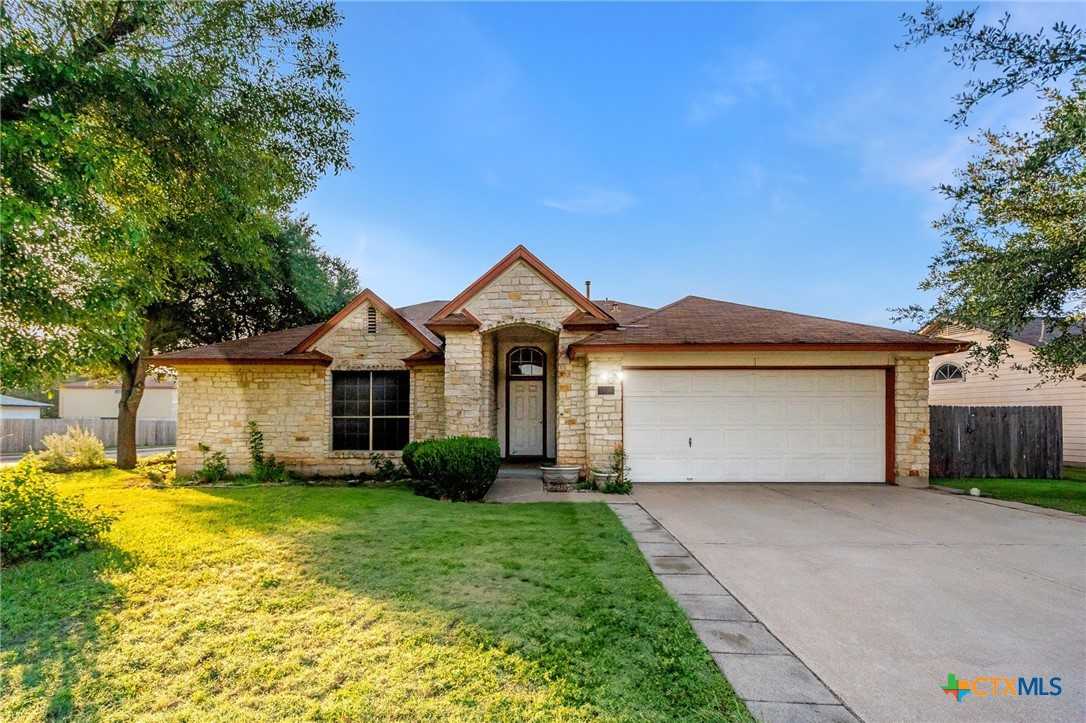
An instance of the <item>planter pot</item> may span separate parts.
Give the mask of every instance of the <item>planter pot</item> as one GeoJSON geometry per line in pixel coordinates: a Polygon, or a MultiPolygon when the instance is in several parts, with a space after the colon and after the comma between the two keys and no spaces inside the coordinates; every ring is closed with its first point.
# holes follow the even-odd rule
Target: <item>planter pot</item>
{"type": "Polygon", "coordinates": [[[541,468],[545,490],[557,492],[571,491],[578,481],[581,470],[579,466],[552,466],[541,468]]]}
{"type": "Polygon", "coordinates": [[[601,488],[606,485],[613,482],[617,479],[617,473],[611,472],[598,472],[593,475],[597,488],[601,488]]]}

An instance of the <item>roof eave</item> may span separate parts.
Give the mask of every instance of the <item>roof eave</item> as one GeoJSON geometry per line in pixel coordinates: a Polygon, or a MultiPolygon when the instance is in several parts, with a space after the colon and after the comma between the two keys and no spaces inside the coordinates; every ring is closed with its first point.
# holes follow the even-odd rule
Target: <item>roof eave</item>
{"type": "Polygon", "coordinates": [[[223,357],[172,357],[166,358],[152,357],[147,360],[158,366],[170,367],[227,365],[232,366],[261,366],[274,365],[297,366],[320,366],[325,367],[331,364],[332,359],[325,354],[311,357],[291,356],[253,358],[223,357]]]}

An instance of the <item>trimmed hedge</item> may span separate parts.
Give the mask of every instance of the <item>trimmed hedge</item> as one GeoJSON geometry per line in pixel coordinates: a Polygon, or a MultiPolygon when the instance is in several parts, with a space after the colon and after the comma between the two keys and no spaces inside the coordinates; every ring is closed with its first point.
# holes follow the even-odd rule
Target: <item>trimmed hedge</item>
{"type": "Polygon", "coordinates": [[[412,475],[415,493],[436,499],[447,499],[457,501],[474,501],[482,499],[497,476],[501,461],[499,444],[495,439],[463,436],[408,444],[403,451],[403,462],[412,475]]]}

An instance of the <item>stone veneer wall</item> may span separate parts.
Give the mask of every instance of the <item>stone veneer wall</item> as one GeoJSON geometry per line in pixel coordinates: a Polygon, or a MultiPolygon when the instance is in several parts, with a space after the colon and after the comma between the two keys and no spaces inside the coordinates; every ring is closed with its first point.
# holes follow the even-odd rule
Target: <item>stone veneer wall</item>
{"type": "Polygon", "coordinates": [[[441,438],[445,437],[444,366],[420,366],[411,370],[411,389],[413,413],[411,439],[417,441],[428,439],[441,438]]]}
{"type": "Polygon", "coordinates": [[[588,467],[606,470],[610,464],[610,457],[616,446],[623,442],[623,424],[622,383],[618,378],[606,379],[608,374],[618,375],[622,368],[622,354],[596,354],[586,358],[585,387],[585,401],[586,415],[585,436],[588,467]],[[612,386],[616,392],[612,395],[600,395],[597,388],[601,386],[612,386]]]}
{"type": "Polygon", "coordinates": [[[445,338],[444,408],[446,417],[445,432],[448,437],[463,435],[484,436],[483,420],[481,415],[482,407],[480,399],[484,392],[482,344],[482,336],[476,331],[458,331],[447,331],[445,338]]]}
{"type": "Polygon", "coordinates": [[[225,452],[232,472],[248,472],[251,465],[247,445],[249,420],[256,421],[263,433],[266,451],[283,460],[292,468],[310,468],[326,460],[328,447],[328,395],[325,383],[325,368],[318,366],[201,366],[178,369],[179,402],[178,407],[177,446],[178,473],[187,475],[202,465],[203,457],[197,446],[204,444],[214,452],[225,452]]]}
{"type": "Polygon", "coordinates": [[[898,485],[927,487],[929,470],[930,416],[928,401],[928,356],[899,358],[895,361],[895,471],[898,485]]]}
{"type": "Polygon", "coordinates": [[[584,358],[571,360],[568,355],[568,346],[582,336],[564,330],[559,334],[557,364],[557,464],[587,466],[585,386],[586,363],[584,358]]]}
{"type": "MultiPolygon", "coordinates": [[[[365,361],[370,368],[406,369],[403,359],[423,348],[418,340],[406,332],[398,325],[378,310],[377,319],[377,333],[371,334],[366,332],[369,303],[362,305],[317,344],[316,350],[335,358],[333,366],[344,361],[357,362],[365,361]]],[[[355,368],[348,364],[345,368],[355,368]]]]}

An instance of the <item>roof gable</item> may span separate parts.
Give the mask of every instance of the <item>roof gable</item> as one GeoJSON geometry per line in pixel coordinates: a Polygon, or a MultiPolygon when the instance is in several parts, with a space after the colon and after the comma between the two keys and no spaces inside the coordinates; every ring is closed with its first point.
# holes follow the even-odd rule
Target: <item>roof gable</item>
{"type": "Polygon", "coordinates": [[[442,308],[432,317],[431,322],[440,322],[451,315],[459,312],[472,300],[484,292],[494,282],[518,263],[525,264],[560,293],[569,299],[571,303],[586,315],[604,322],[613,322],[612,318],[542,262],[522,245],[518,245],[514,250],[442,308]]]}
{"type": "Polygon", "coordinates": [[[319,342],[350,317],[367,302],[420,343],[426,351],[436,353],[440,351],[431,334],[405,317],[386,303],[371,290],[366,288],[334,316],[320,326],[291,350],[292,354],[312,351],[319,342]]]}

